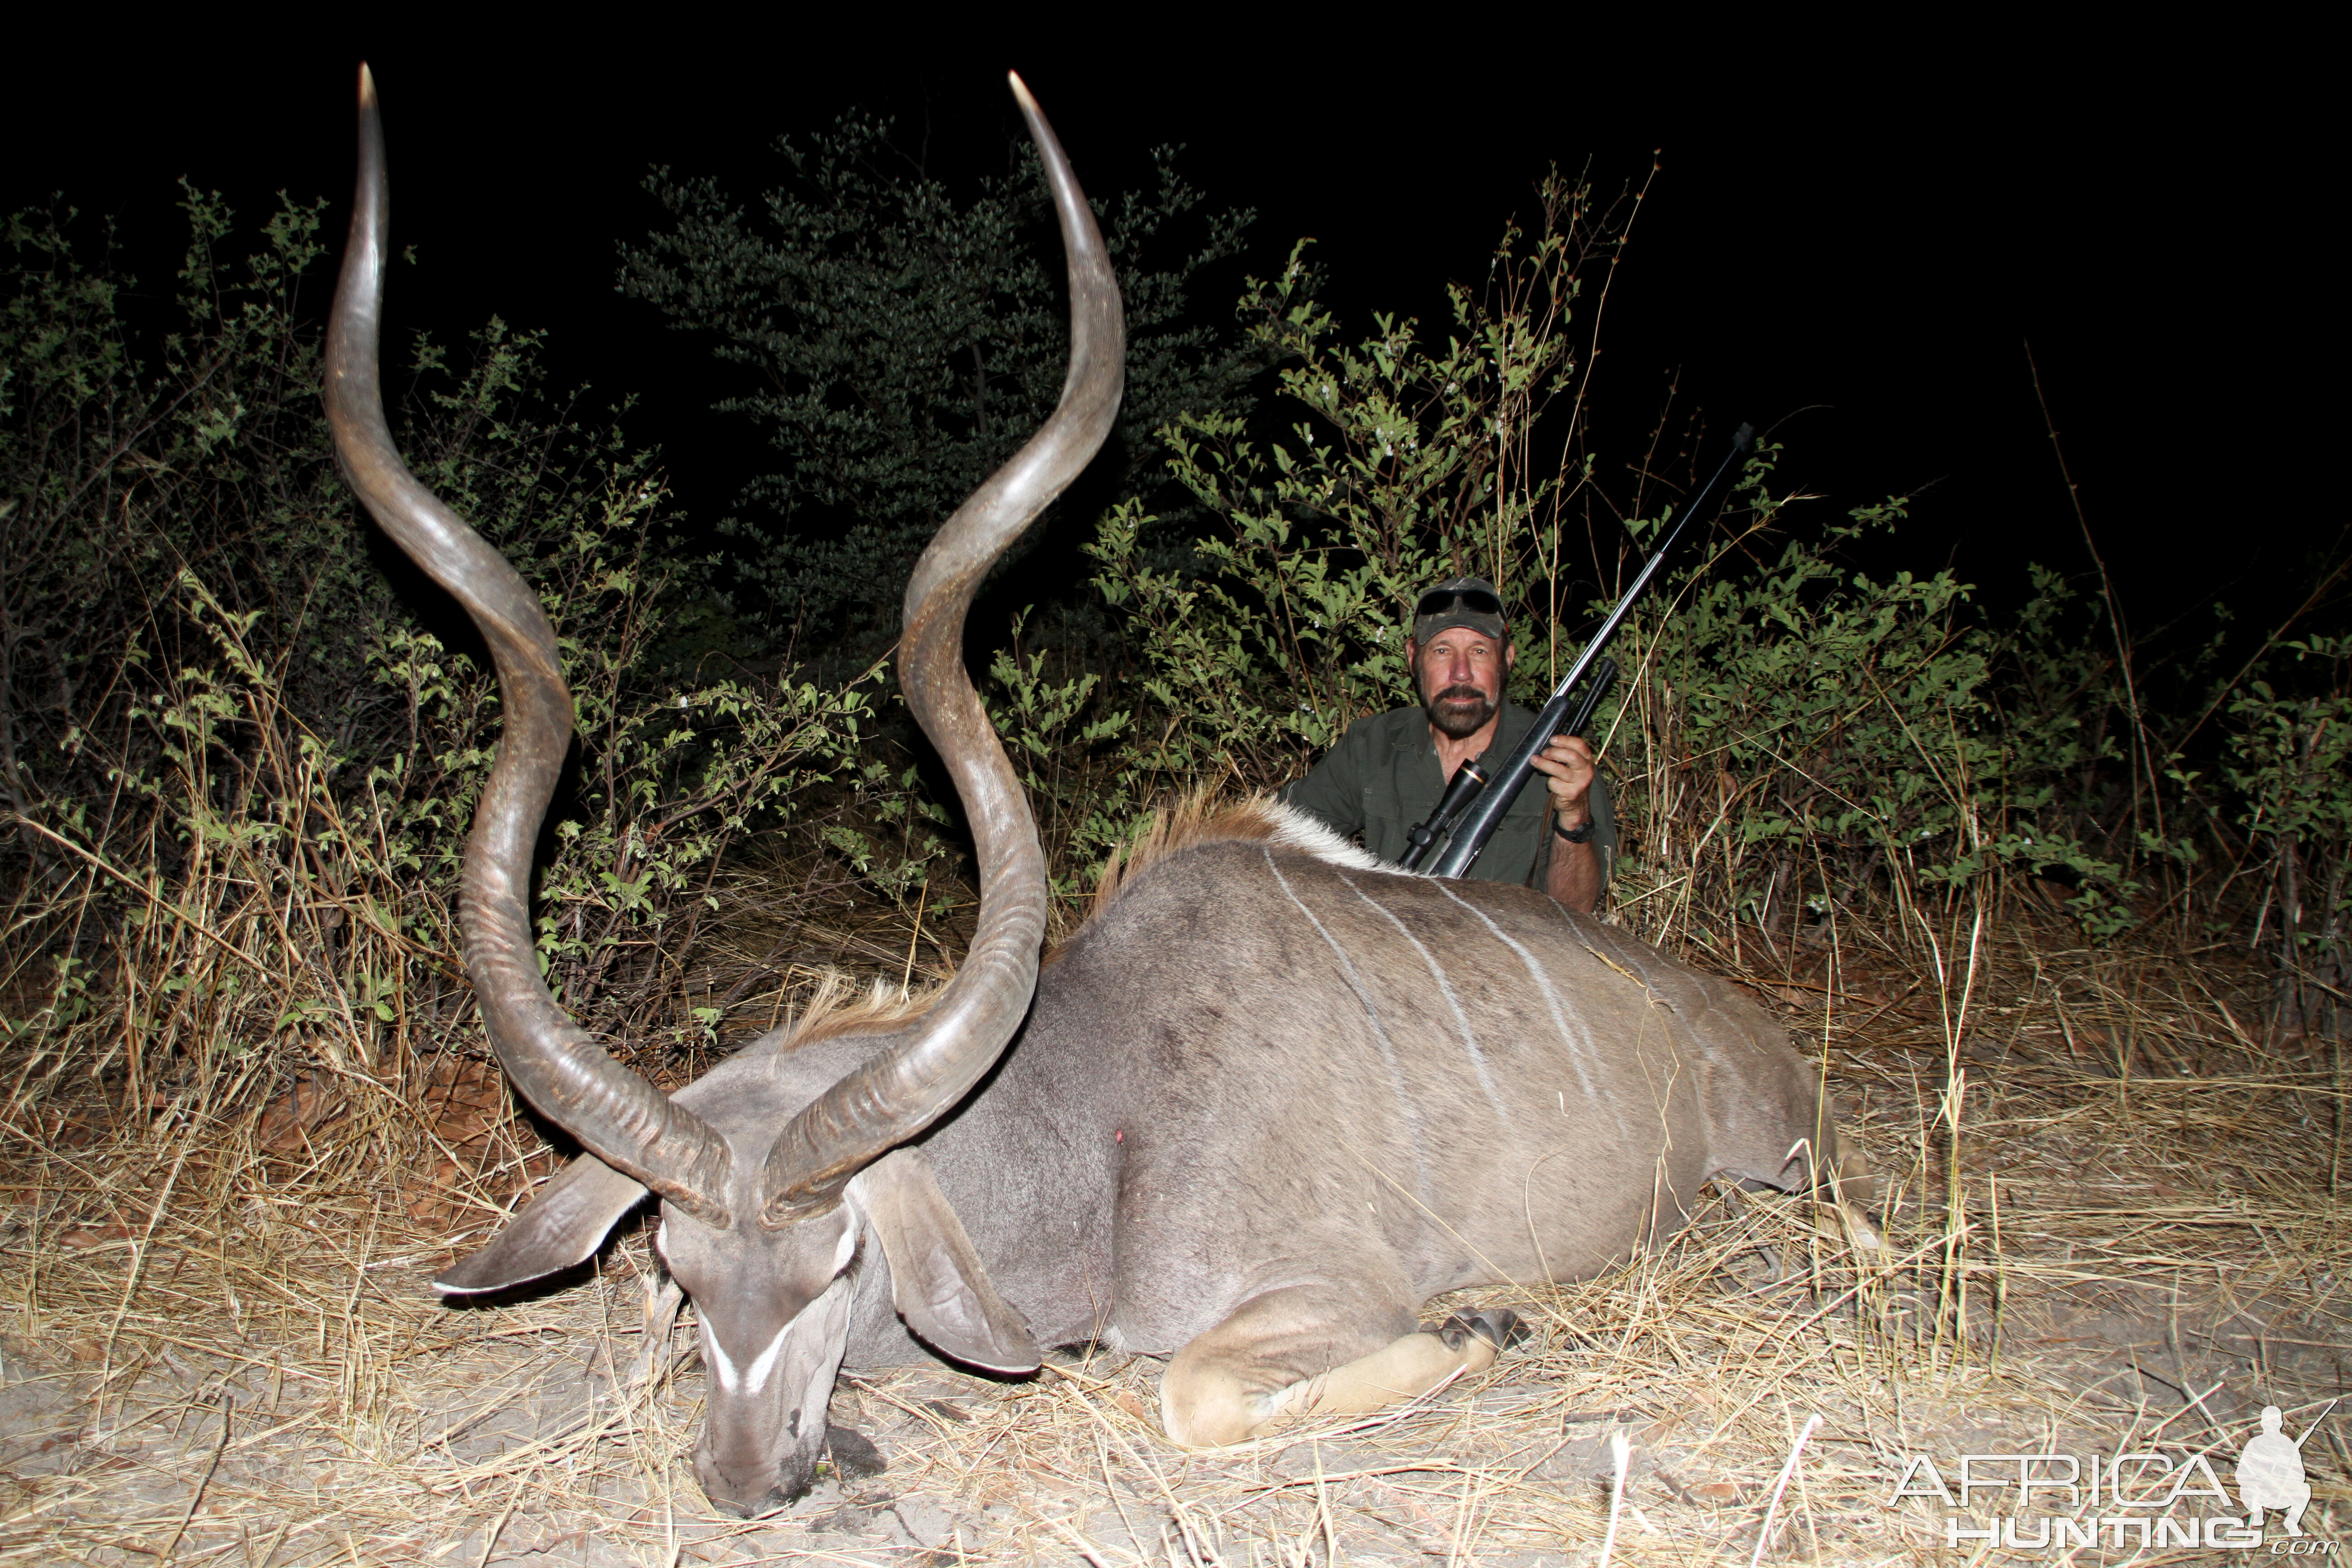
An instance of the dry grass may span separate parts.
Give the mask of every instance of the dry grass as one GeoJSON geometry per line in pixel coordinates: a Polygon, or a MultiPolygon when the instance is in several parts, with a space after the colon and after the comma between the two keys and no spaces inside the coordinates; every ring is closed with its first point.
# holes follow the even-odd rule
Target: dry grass
{"type": "MultiPolygon", "coordinates": [[[[1975,1452],[2210,1451],[2221,1479],[2266,1401],[2298,1432],[2344,1384],[2348,1232],[2337,1197],[2345,1083],[2333,1044],[2254,1038],[2259,978],[2219,953],[2084,950],[2031,909],[1861,935],[1817,927],[1767,954],[1743,948],[1748,980],[1816,1047],[1883,1183],[1885,1249],[1859,1249],[1832,1210],[1728,1191],[1674,1245],[1601,1280],[1479,1292],[1518,1307],[1538,1334],[1484,1377],[1396,1414],[1210,1456],[1179,1453],[1156,1430],[1157,1363],[1072,1361],[1013,1384],[930,1368],[844,1384],[834,1417],[877,1438],[890,1468],[876,1479],[829,1482],[785,1517],[740,1523],[708,1517],[687,1463],[703,1376],[681,1327],[651,1385],[633,1383],[649,1260],[639,1232],[579,1279],[524,1301],[454,1310],[428,1299],[426,1275],[488,1231],[548,1156],[525,1128],[482,1117],[477,1079],[439,1068],[446,1092],[427,1118],[363,1071],[331,1073],[332,1114],[267,1096],[112,1100],[19,1097],[5,1151],[7,1247],[0,1269],[0,1563],[534,1563],[1088,1562],[1099,1564],[1632,1563],[1951,1562],[1937,1507],[1886,1503],[1909,1455],[1975,1452]]],[[[800,1006],[824,969],[843,964],[895,983],[935,975],[957,948],[955,919],[827,903],[802,879],[799,901],[769,898],[689,979],[725,1006],[724,1042],[800,1006]]],[[[2335,1418],[2304,1449],[2317,1495],[2305,1529],[2336,1539],[2352,1458],[2335,1418]]]]}

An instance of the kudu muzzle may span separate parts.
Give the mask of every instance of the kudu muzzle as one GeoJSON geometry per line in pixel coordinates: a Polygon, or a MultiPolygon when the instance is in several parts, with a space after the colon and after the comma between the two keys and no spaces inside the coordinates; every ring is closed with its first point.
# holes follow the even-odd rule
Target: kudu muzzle
{"type": "Polygon", "coordinates": [[[710,1502],[723,1512],[747,1518],[797,1500],[814,1486],[827,1432],[826,1411],[846,1338],[852,1283],[846,1277],[837,1279],[746,1363],[717,1342],[708,1318],[699,1330],[708,1381],[703,1427],[695,1450],[695,1475],[710,1502]]]}

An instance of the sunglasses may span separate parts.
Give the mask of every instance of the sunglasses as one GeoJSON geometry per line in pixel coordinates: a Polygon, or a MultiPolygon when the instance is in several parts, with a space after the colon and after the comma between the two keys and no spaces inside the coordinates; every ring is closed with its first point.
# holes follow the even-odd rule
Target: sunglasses
{"type": "Polygon", "coordinates": [[[1479,589],[1437,590],[1424,595],[1416,606],[1416,619],[1449,613],[1458,605],[1478,615],[1500,616],[1503,606],[1496,595],[1479,589]]]}

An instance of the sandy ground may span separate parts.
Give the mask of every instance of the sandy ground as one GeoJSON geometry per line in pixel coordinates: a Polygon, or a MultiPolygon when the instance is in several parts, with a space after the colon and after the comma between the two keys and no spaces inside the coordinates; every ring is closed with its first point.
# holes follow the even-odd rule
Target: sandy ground
{"type": "Polygon", "coordinates": [[[2352,1496],[2352,1405],[2319,1419],[2347,1382],[2339,1059],[2327,1043],[2252,1039],[2231,972],[2057,947],[2045,931],[1988,943],[1955,1038],[1951,978],[1818,955],[1759,984],[1828,1067],[1882,1181],[1882,1247],[1861,1246],[1839,1214],[1801,1200],[1727,1192],[1672,1246],[1601,1280],[1488,1289],[1463,1299],[1518,1307],[1536,1334],[1484,1376],[1378,1418],[1208,1455],[1178,1452],[1158,1433],[1156,1362],[1070,1358],[1013,1384],[929,1366],[845,1382],[832,1420],[871,1439],[887,1468],[836,1475],[784,1514],[749,1522],[710,1517],[688,1464],[704,1379],[686,1322],[637,1379],[648,1256],[640,1226],[580,1274],[520,1302],[457,1310],[431,1300],[426,1277],[494,1223],[495,1183],[420,1206],[409,1175],[357,1164],[303,1184],[228,1159],[233,1128],[12,1140],[0,1252],[0,1562],[177,1564],[844,1563],[1548,1564],[1631,1563],[2257,1561],[2337,1542],[2352,1496]],[[2239,1512],[2231,1467],[2267,1403],[2283,1407],[2315,1495],[2297,1542],[2278,1527],[2252,1552],[2150,1544],[2116,1530],[2094,1548],[1947,1542],[1948,1531],[2122,1517],[2189,1521],[2239,1512]],[[2145,1457],[2125,1467],[2127,1496],[2180,1494],[2168,1508],[2015,1496],[2016,1464],[1975,1468],[2012,1482],[1946,1508],[1915,1470],[1923,1455],[1954,1485],[1961,1455],[2145,1457]],[[2200,1497],[2200,1458],[2228,1492],[2200,1497]]]}

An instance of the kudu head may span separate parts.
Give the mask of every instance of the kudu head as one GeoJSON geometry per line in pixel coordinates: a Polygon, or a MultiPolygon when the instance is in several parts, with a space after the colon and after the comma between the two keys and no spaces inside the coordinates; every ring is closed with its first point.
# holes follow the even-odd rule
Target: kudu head
{"type": "Polygon", "coordinates": [[[1038,433],[948,520],[917,565],[906,594],[900,672],[907,701],[952,774],[973,831],[982,891],[979,925],[963,965],[929,1008],[820,1082],[789,1052],[739,1056],[672,1098],[612,1059],[558,1005],[538,974],[528,912],[531,851],[569,746],[573,715],[551,626],[534,595],[499,554],[415,478],[394,448],[382,404],[378,357],[388,216],[383,136],[372,76],[361,68],[358,194],[329,334],[324,395],[339,460],[350,483],[391,537],[467,609],[493,653],[503,696],[504,733],[466,849],[459,910],[467,965],[492,1046],[519,1092],[588,1151],[485,1247],[435,1281],[448,1295],[500,1289],[582,1262],[648,1190],[662,1200],[661,1249],[675,1278],[695,1300],[709,1380],[697,1474],[716,1507],[748,1515],[807,1489],[825,1436],[824,1411],[848,1330],[852,1264],[863,1236],[877,1238],[890,1262],[896,1304],[915,1331],[949,1356],[998,1371],[1034,1370],[1039,1354],[1019,1316],[1000,1300],[918,1150],[894,1151],[956,1104],[991,1066],[1023,1018],[1034,984],[1047,892],[1041,852],[1026,801],[962,666],[961,632],[972,595],[992,563],[1092,459],[1113,424],[1122,389],[1123,318],[1113,270],[1089,208],[1049,127],[1017,76],[1011,85],[1045,161],[1068,260],[1072,360],[1058,407],[1038,433]]]}

